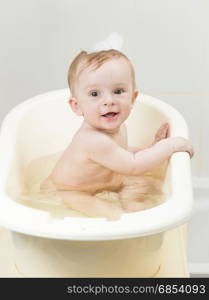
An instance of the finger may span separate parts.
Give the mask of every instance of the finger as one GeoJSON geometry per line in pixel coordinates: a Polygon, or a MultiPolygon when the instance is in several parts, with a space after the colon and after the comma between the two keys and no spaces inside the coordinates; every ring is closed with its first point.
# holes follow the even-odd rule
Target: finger
{"type": "Polygon", "coordinates": [[[165,138],[169,137],[168,136],[169,130],[169,123],[165,123],[164,126],[165,134],[165,138]]]}
{"type": "Polygon", "coordinates": [[[158,130],[155,136],[156,139],[161,139],[166,137],[168,132],[168,128],[169,124],[168,123],[164,123],[158,130]]]}
{"type": "Polygon", "coordinates": [[[187,151],[190,156],[190,158],[192,158],[194,154],[193,150],[189,150],[191,151],[187,151]]]}

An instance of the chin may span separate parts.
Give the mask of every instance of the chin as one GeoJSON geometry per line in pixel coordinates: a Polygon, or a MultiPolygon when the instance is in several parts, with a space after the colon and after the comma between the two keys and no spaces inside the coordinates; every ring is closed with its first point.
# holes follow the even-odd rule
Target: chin
{"type": "Polygon", "coordinates": [[[101,129],[106,130],[116,131],[115,130],[117,131],[120,127],[122,123],[118,123],[120,124],[108,124],[104,126],[101,126],[101,129]]]}

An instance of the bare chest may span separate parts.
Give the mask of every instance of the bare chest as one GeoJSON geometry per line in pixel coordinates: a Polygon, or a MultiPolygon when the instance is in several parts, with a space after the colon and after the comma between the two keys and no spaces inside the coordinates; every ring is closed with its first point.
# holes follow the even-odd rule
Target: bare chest
{"type": "MultiPolygon", "coordinates": [[[[56,182],[62,184],[62,187],[67,187],[70,189],[84,191],[92,192],[96,192],[102,190],[115,190],[119,189],[121,185],[123,180],[123,176],[115,173],[111,170],[89,159],[85,152],[85,148],[79,147],[75,145],[70,145],[69,149],[64,154],[60,162],[59,163],[59,167],[54,169],[54,177],[56,182]]],[[[119,133],[117,136],[111,137],[117,144],[125,149],[127,148],[127,141],[125,136],[119,133]]]]}

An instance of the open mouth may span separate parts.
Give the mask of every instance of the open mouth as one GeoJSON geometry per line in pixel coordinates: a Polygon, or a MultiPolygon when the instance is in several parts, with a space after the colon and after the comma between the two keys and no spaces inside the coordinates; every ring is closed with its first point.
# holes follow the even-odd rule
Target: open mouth
{"type": "Polygon", "coordinates": [[[101,116],[108,118],[114,118],[117,114],[118,116],[118,111],[117,113],[115,112],[109,112],[101,116]]]}

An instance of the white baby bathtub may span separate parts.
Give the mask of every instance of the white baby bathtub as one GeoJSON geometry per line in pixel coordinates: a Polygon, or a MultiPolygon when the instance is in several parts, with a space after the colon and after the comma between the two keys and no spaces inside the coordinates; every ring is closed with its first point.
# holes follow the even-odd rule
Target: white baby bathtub
{"type": "MultiPolygon", "coordinates": [[[[160,252],[165,232],[186,222],[190,215],[192,208],[192,191],[190,167],[190,159],[188,153],[175,153],[170,160],[164,185],[164,189],[168,196],[165,202],[158,206],[144,211],[122,215],[120,220],[111,222],[101,218],[81,218],[66,217],[59,219],[51,219],[48,212],[22,205],[8,195],[8,185],[15,195],[23,188],[23,175],[26,167],[33,159],[63,150],[69,143],[75,131],[80,125],[82,120],[71,111],[68,104],[69,90],[65,89],[51,92],[37,96],[18,105],[4,119],[1,130],[0,141],[0,225],[10,230],[15,248],[15,263],[20,276],[45,277],[153,277],[159,268],[161,256],[160,252]]],[[[175,109],[159,100],[146,95],[140,95],[137,100],[133,111],[127,122],[130,145],[135,146],[147,145],[151,142],[156,131],[163,122],[168,121],[170,125],[170,135],[188,137],[187,127],[183,118],[175,109]]]]}

